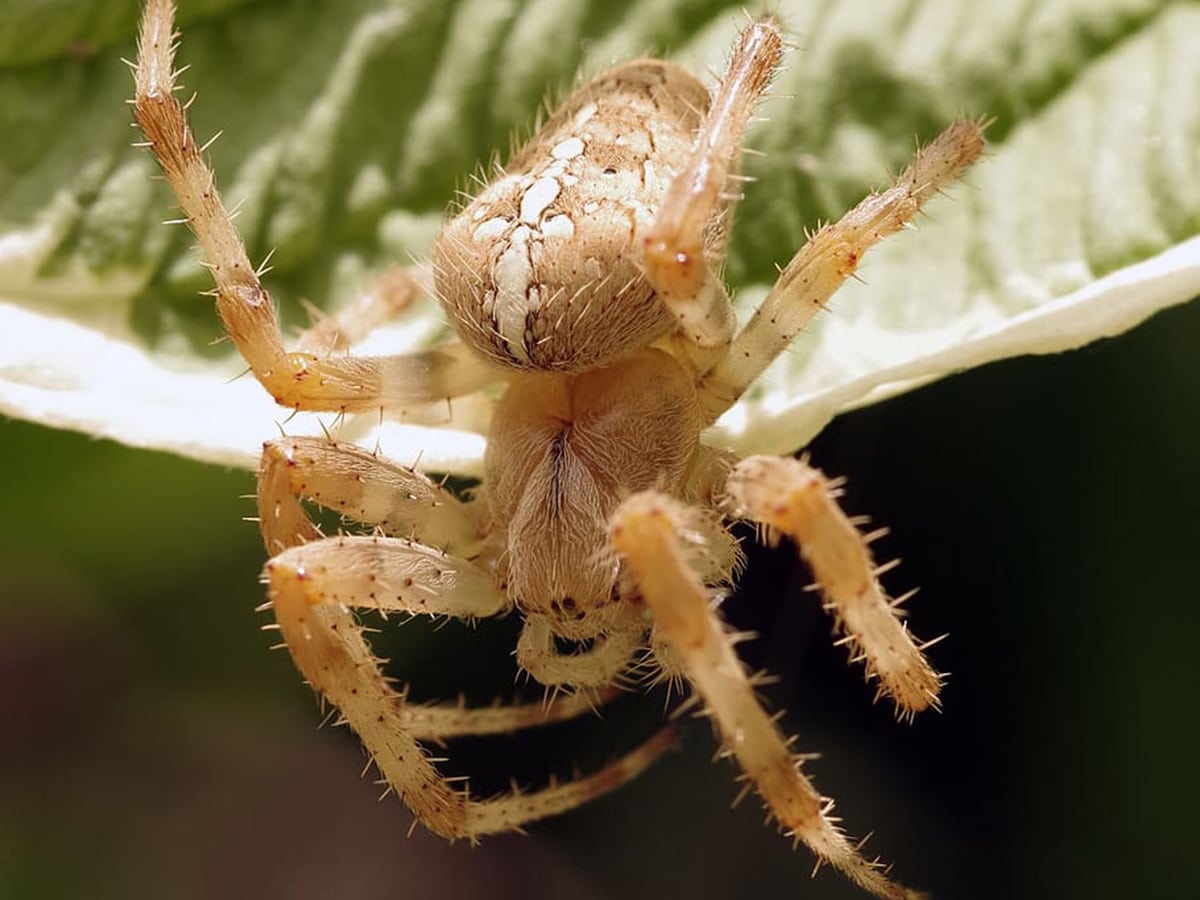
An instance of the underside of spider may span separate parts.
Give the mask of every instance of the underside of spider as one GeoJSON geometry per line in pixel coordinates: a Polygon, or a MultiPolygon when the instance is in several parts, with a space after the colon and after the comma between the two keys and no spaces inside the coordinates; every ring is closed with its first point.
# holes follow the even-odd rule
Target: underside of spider
{"type": "Polygon", "coordinates": [[[970,121],[951,125],[888,187],[811,236],[746,325],[738,330],[721,276],[743,132],[786,52],[778,26],[770,18],[747,24],[733,46],[725,73],[712,90],[674,63],[645,59],[619,65],[586,82],[469,202],[444,225],[432,248],[430,268],[396,269],[353,304],[303,335],[297,350],[285,350],[273,305],[252,266],[174,94],[172,2],[151,0],[144,15],[136,74],[135,115],[201,245],[215,281],[217,307],[226,331],[257,378],[284,408],[322,412],[395,411],[488,389],[495,402],[482,484],[472,501],[463,501],[422,474],[336,440],[286,438],[265,443],[257,490],[270,607],[299,671],[358,733],[390,786],[429,830],[450,838],[473,838],[565,811],[632,778],[672,741],[667,731],[595,773],[529,793],[480,798],[440,774],[423,745],[456,736],[510,731],[588,712],[635,664],[692,686],[723,744],[784,830],[864,888],[881,897],[912,897],[838,829],[773,717],[764,712],[713,603],[733,579],[740,555],[727,525],[740,518],[796,542],[845,641],[903,718],[937,705],[940,682],[881,586],[864,536],[838,507],[836,486],[802,460],[761,456],[740,459],[701,440],[703,430],[732,405],[824,305],[874,243],[901,228],[983,151],[981,129],[970,121]],[[470,618],[516,613],[523,621],[516,659],[525,672],[560,695],[552,703],[481,709],[413,705],[385,679],[355,617],[363,609],[470,618]],[[418,354],[369,358],[336,352],[423,292],[435,296],[454,326],[459,341],[418,354]],[[327,507],[364,526],[365,534],[324,537],[300,501],[327,507]]]}

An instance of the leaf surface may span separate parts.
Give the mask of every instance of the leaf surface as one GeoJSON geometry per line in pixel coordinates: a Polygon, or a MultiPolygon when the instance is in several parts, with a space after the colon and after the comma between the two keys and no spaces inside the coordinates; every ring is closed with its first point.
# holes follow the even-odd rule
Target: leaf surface
{"type": "MultiPolygon", "coordinates": [[[[738,215],[726,272],[742,315],[752,308],[811,227],[840,214],[903,166],[915,146],[958,116],[993,116],[990,155],[909,231],[871,252],[860,274],[709,437],[744,451],[790,452],[804,445],[836,413],[990,360],[1066,349],[1128,329],[1159,309],[1200,293],[1200,4],[1159,0],[1055,0],[1041,4],[978,4],[968,0],[797,2],[780,3],[784,23],[797,44],[751,138],[746,170],[756,178],[738,215]]],[[[197,134],[224,133],[209,152],[227,201],[240,203],[239,225],[255,260],[274,250],[269,286],[291,328],[305,325],[304,302],[330,309],[388,263],[423,256],[455,191],[529,128],[545,96],[563,97],[582,73],[654,49],[703,72],[718,71],[742,17],[740,4],[678,0],[247,3],[184,3],[182,56],[197,134]]],[[[127,106],[136,9],[77,1],[0,8],[0,321],[0,413],[226,464],[253,467],[260,444],[284,418],[218,337],[206,276],[187,230],[162,226],[174,207],[149,155],[132,149],[127,106]]],[[[436,470],[477,473],[484,445],[477,406],[465,401],[400,422],[347,421],[342,434],[436,470]]],[[[369,340],[371,351],[397,352],[437,342],[450,334],[434,304],[425,304],[369,340]]],[[[297,416],[284,425],[289,433],[320,433],[317,417],[297,416]]]]}

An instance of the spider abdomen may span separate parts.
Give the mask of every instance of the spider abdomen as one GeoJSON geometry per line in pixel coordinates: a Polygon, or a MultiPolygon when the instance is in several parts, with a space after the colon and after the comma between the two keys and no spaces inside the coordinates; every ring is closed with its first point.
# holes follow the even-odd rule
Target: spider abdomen
{"type": "Polygon", "coordinates": [[[653,341],[673,326],[674,318],[655,294],[638,264],[637,240],[651,225],[672,178],[683,166],[710,96],[698,79],[673,64],[644,59],[609,70],[577,92],[511,160],[505,170],[440,231],[433,250],[437,294],[463,340],[499,364],[515,369],[578,372],[606,364],[653,341]]]}

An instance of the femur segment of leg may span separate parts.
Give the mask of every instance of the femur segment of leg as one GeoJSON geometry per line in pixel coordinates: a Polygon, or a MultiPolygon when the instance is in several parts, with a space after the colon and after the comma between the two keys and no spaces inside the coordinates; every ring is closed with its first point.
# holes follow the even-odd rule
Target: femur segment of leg
{"type": "Polygon", "coordinates": [[[471,619],[498,615],[511,607],[508,599],[497,590],[490,572],[469,562],[407,539],[362,535],[347,535],[317,540],[288,549],[272,558],[271,566],[293,568],[310,587],[316,602],[415,615],[444,615],[471,619]]]}
{"type": "Polygon", "coordinates": [[[732,207],[729,185],[736,170],[744,132],[755,107],[768,88],[782,58],[784,45],[776,23],[767,20],[752,24],[741,33],[684,170],[675,177],[642,244],[643,267],[659,298],[671,309],[684,336],[698,347],[724,349],[731,339],[735,323],[732,307],[720,277],[727,223],[732,207]],[[719,257],[710,261],[706,252],[717,248],[719,257]]]}
{"type": "Polygon", "coordinates": [[[955,180],[984,152],[983,124],[962,120],[949,126],[928,146],[918,151],[909,167],[884,192],[867,197],[835,223],[820,228],[795,255],[745,327],[734,338],[731,346],[701,382],[701,401],[710,423],[722,415],[788,346],[858,266],[866,252],[879,241],[908,225],[925,203],[955,180]]]}
{"type": "Polygon", "coordinates": [[[891,697],[901,718],[912,718],[918,711],[937,706],[942,677],[932,668],[917,645],[899,617],[898,602],[890,599],[880,585],[866,538],[838,506],[836,489],[822,473],[801,460],[757,455],[742,461],[733,469],[726,484],[732,513],[762,524],[793,539],[811,569],[829,610],[851,649],[851,656],[864,662],[868,678],[878,678],[880,693],[891,697]]]}
{"type": "Polygon", "coordinates": [[[136,73],[135,116],[199,242],[214,279],[218,311],[228,334],[258,380],[280,404],[291,409],[345,413],[398,409],[471,393],[501,378],[490,366],[458,344],[409,356],[383,357],[324,357],[305,352],[287,352],[283,345],[276,313],[215,186],[215,182],[188,123],[184,109],[175,96],[173,61],[173,3],[168,0],[150,0],[143,16],[136,73]]]}
{"type": "MultiPolygon", "coordinates": [[[[476,546],[478,526],[468,505],[420,472],[378,456],[355,445],[319,438],[295,437],[265,442],[260,463],[260,489],[279,499],[276,503],[296,505],[296,498],[304,498],[366,525],[375,526],[388,535],[410,537],[453,554],[471,555],[476,546]]],[[[278,505],[262,512],[277,519],[281,514],[278,505]]],[[[282,548],[267,546],[272,554],[282,548]]]]}
{"type": "Polygon", "coordinates": [[[663,494],[645,491],[626,500],[613,517],[610,532],[613,546],[635,575],[642,597],[652,614],[657,635],[669,645],[675,661],[698,692],[726,750],[734,756],[771,813],[790,834],[807,845],[821,860],[834,866],[860,886],[882,898],[905,898],[917,896],[889,880],[876,862],[865,859],[828,816],[833,803],[821,796],[801,770],[801,759],[789,749],[789,743],[756,698],[753,686],[733,648],[733,643],[712,605],[712,593],[690,565],[681,533],[693,532],[696,511],[663,494]]]}

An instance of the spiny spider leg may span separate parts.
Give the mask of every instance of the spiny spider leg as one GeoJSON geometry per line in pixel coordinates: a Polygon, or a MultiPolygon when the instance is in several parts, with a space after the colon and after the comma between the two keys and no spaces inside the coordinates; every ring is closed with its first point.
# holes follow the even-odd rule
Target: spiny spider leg
{"type": "Polygon", "coordinates": [[[898,900],[920,896],[891,881],[876,862],[865,859],[829,816],[833,803],[819,794],[801,770],[801,758],[794,754],[771,716],[764,711],[733,648],[733,643],[711,602],[711,591],[697,574],[691,551],[680,535],[692,533],[696,511],[662,493],[644,491],[627,499],[612,516],[610,532],[612,544],[634,573],[641,595],[653,616],[657,634],[670,645],[675,658],[703,700],[727,751],[734,756],[774,817],[797,841],[802,841],[823,861],[833,865],[858,885],[880,897],[898,900]]]}
{"type": "Polygon", "coordinates": [[[274,556],[265,569],[270,605],[293,660],[311,686],[338,709],[343,720],[356,731],[390,787],[431,832],[453,839],[515,829],[530,821],[567,811],[636,777],[673,743],[669,728],[603,768],[578,779],[530,792],[477,800],[438,771],[419,742],[466,733],[490,733],[563,719],[590,707],[568,697],[535,720],[529,708],[448,711],[445,707],[413,707],[389,684],[352,611],[353,607],[402,611],[406,613],[468,617],[493,615],[507,609],[510,601],[498,591],[490,573],[468,562],[404,539],[362,536],[323,539],[289,490],[286,464],[266,462],[259,489],[260,527],[269,548],[288,547],[274,556]]]}
{"type": "Polygon", "coordinates": [[[910,718],[923,709],[937,707],[942,678],[932,669],[900,619],[895,605],[881,588],[866,540],[837,504],[836,491],[822,473],[800,460],[768,456],[754,456],[741,461],[732,471],[726,484],[734,514],[766,525],[792,539],[811,568],[839,628],[846,633],[852,657],[864,659],[868,678],[878,677],[880,691],[893,698],[900,718],[910,718]]]}
{"type": "MultiPolygon", "coordinates": [[[[470,556],[476,545],[478,525],[469,506],[421,472],[376,455],[357,446],[322,438],[292,437],[265,442],[259,472],[260,495],[269,495],[276,500],[260,513],[278,522],[284,518],[294,521],[304,542],[320,535],[296,517],[308,519],[296,499],[302,497],[366,525],[376,526],[389,536],[412,537],[455,554],[470,556]]],[[[267,542],[267,553],[274,553],[295,543],[285,528],[287,536],[280,547],[267,542]]],[[[277,533],[281,525],[272,526],[277,533]]]]}
{"type": "Polygon", "coordinates": [[[461,703],[419,704],[406,703],[401,710],[404,726],[416,740],[440,743],[452,737],[503,734],[560,722],[597,712],[598,708],[622,693],[618,688],[557,694],[551,700],[512,704],[496,703],[489,706],[469,707],[461,703]]]}
{"type": "Polygon", "coordinates": [[[701,381],[701,400],[710,423],[724,413],[789,345],[846,279],[855,272],[864,254],[879,241],[901,229],[916,216],[923,204],[953,182],[985,149],[982,124],[962,120],[949,126],[930,144],[917,152],[909,166],[886,191],[867,197],[835,223],[821,227],[795,255],[745,327],[738,333],[728,351],[701,381]]]}
{"type": "MultiPolygon", "coordinates": [[[[299,437],[271,441],[264,445],[259,481],[263,498],[260,511],[267,521],[263,537],[272,552],[319,541],[318,533],[296,498],[303,497],[391,535],[412,537],[450,553],[469,556],[476,543],[474,522],[469,507],[421,473],[379,457],[353,445],[323,439],[299,437]]],[[[399,714],[415,739],[441,740],[458,735],[503,733],[558,721],[587,712],[616,695],[614,690],[585,692],[555,698],[550,702],[470,708],[454,703],[431,705],[405,704],[399,714]]]]}
{"type": "Polygon", "coordinates": [[[149,0],[143,15],[136,72],[135,116],[201,246],[216,285],[217,307],[225,329],[254,374],[280,405],[297,410],[353,412],[403,408],[471,393],[502,378],[476,354],[457,344],[406,356],[378,357],[322,357],[306,352],[287,352],[283,346],[275,309],[250,260],[220,196],[187,121],[185,111],[174,95],[173,42],[174,3],[169,0],[149,0]]]}
{"type": "MultiPolygon", "coordinates": [[[[415,736],[419,732],[429,737],[427,728],[409,730],[410,716],[402,695],[390,686],[351,611],[342,605],[356,598],[346,595],[340,576],[334,576],[339,595],[329,594],[321,583],[322,567],[311,568],[305,551],[323,549],[342,539],[332,539],[290,549],[268,563],[269,599],[294,662],[313,688],[339,710],[342,718],[358,734],[388,784],[428,830],[447,838],[475,838],[490,833],[517,829],[528,822],[565,812],[633,779],[671,745],[673,736],[667,728],[639,747],[597,771],[567,782],[522,794],[516,793],[485,799],[473,799],[465,789],[439,773],[415,736]]],[[[428,598],[421,612],[456,614],[462,611],[442,602],[453,598],[444,588],[428,598]]]]}
{"type": "Polygon", "coordinates": [[[736,322],[720,274],[721,259],[709,260],[705,252],[715,249],[722,258],[728,223],[733,203],[727,192],[738,161],[743,135],[753,110],[766,91],[781,60],[784,44],[776,23],[766,20],[754,23],[741,32],[713,101],[701,126],[685,169],[674,177],[651,228],[642,240],[643,267],[658,296],[676,316],[684,336],[698,347],[723,349],[729,344],[736,322]]]}

